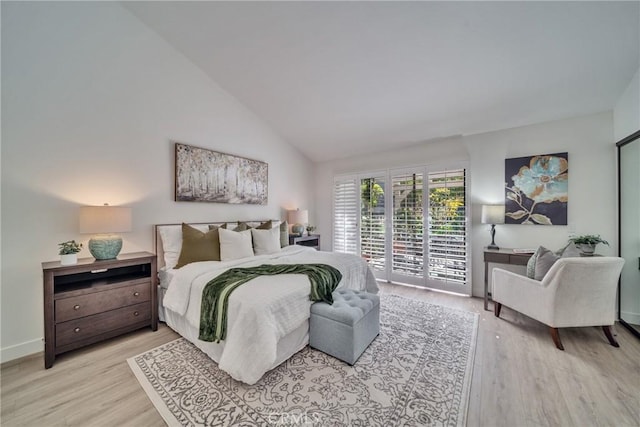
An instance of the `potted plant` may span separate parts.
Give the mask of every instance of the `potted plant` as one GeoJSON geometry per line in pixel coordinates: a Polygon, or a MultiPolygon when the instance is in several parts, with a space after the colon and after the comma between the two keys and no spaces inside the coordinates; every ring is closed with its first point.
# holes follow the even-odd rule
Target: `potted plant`
{"type": "Polygon", "coordinates": [[[311,236],[311,234],[316,228],[315,226],[309,225],[306,227],[307,235],[310,236],[311,236]]]}
{"type": "Polygon", "coordinates": [[[569,239],[569,241],[574,243],[578,248],[584,256],[592,256],[594,253],[596,245],[600,243],[608,245],[610,244],[607,241],[601,238],[600,235],[581,235],[569,239]]]}
{"type": "Polygon", "coordinates": [[[74,240],[63,242],[58,244],[60,248],[59,253],[61,260],[61,265],[72,265],[77,263],[77,253],[81,251],[82,247],[82,243],[78,243],[74,240]]]}

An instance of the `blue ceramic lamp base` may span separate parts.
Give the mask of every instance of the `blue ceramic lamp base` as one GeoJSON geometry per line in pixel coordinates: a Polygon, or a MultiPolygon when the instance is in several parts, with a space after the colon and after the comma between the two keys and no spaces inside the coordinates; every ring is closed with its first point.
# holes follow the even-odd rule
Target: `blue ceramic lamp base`
{"type": "Polygon", "coordinates": [[[302,224],[294,224],[292,227],[291,231],[293,235],[297,235],[302,236],[303,233],[305,228],[304,227],[302,224]]]}
{"type": "Polygon", "coordinates": [[[89,251],[96,260],[100,260],[115,259],[122,249],[122,238],[116,235],[100,235],[102,236],[97,236],[90,239],[88,245],[89,251]]]}

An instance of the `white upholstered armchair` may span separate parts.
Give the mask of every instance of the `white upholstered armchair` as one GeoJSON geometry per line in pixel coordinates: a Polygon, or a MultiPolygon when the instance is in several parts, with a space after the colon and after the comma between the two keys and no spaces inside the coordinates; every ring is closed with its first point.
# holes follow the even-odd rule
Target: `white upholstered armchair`
{"type": "Polygon", "coordinates": [[[614,257],[583,257],[581,258],[560,258],[551,268],[540,282],[512,272],[496,268],[492,272],[493,284],[494,315],[499,318],[502,305],[509,307],[549,326],[552,338],[557,348],[564,351],[557,328],[568,327],[601,326],[610,344],[619,347],[612,334],[610,326],[614,324],[616,313],[616,293],[618,280],[625,259],[614,257]]]}

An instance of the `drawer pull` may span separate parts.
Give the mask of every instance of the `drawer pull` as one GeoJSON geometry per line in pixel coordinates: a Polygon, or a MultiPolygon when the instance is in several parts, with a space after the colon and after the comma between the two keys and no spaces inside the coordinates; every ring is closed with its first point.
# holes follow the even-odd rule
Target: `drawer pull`
{"type": "Polygon", "coordinates": [[[135,315],[133,316],[138,316],[139,314],[138,310],[137,312],[136,310],[133,314],[135,315]]]}
{"type": "Polygon", "coordinates": [[[79,310],[80,309],[80,305],[76,305],[72,308],[74,308],[74,310],[79,310]]]}
{"type": "Polygon", "coordinates": [[[140,295],[140,293],[139,292],[135,292],[134,291],[133,296],[137,296],[136,297],[140,295]]]}
{"type": "Polygon", "coordinates": [[[78,327],[77,326],[74,330],[74,333],[76,333],[80,332],[81,329],[78,327]]]}

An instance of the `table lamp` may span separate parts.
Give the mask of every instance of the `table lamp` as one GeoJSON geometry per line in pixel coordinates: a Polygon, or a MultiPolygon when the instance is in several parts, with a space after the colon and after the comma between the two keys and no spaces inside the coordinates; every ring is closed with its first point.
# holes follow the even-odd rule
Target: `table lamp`
{"type": "Polygon", "coordinates": [[[97,234],[89,240],[88,247],[90,252],[96,260],[103,260],[116,258],[122,247],[122,237],[112,233],[125,232],[130,232],[132,228],[132,212],[130,207],[117,207],[106,204],[103,206],[84,206],[80,208],[80,233],[91,234],[97,234]]]}
{"type": "Polygon", "coordinates": [[[503,224],[505,215],[505,205],[483,205],[482,208],[481,222],[484,224],[491,224],[491,228],[490,232],[492,240],[491,243],[487,248],[497,250],[500,248],[495,244],[495,224],[503,224]]]}
{"type": "Polygon", "coordinates": [[[303,210],[298,209],[294,210],[288,211],[288,222],[295,225],[292,226],[292,234],[301,236],[304,232],[305,226],[308,222],[308,210],[303,210]]]}

